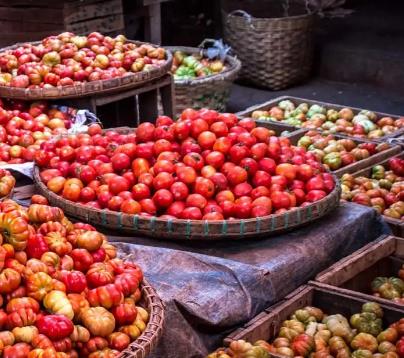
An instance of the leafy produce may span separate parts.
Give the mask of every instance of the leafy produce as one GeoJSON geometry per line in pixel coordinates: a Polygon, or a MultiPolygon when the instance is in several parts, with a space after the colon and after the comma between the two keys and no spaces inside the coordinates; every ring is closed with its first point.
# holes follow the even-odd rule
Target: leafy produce
{"type": "Polygon", "coordinates": [[[364,176],[354,177],[350,174],[345,174],[341,177],[342,199],[354,202],[362,205],[371,206],[384,215],[393,218],[402,220],[404,217],[404,180],[403,176],[404,172],[404,160],[396,157],[389,160],[388,164],[391,170],[386,170],[386,168],[380,165],[372,167],[370,178],[364,176]]]}
{"type": "Polygon", "coordinates": [[[173,64],[171,70],[174,75],[174,79],[180,80],[197,78],[219,73],[225,70],[226,68],[225,64],[219,59],[211,60],[200,55],[188,55],[182,51],[175,51],[173,55],[173,64]]]}
{"type": "Polygon", "coordinates": [[[145,330],[148,319],[148,312],[138,304],[141,294],[139,286],[143,278],[142,272],[136,264],[124,262],[116,257],[116,249],[106,241],[105,236],[98,232],[89,224],[71,223],[60,209],[48,206],[44,197],[34,196],[34,203],[27,209],[8,199],[0,203],[0,329],[0,350],[4,358],[23,357],[116,357],[145,330]]]}
{"type": "Polygon", "coordinates": [[[383,310],[377,303],[369,302],[362,305],[362,312],[352,315],[349,319],[340,314],[326,315],[319,308],[308,306],[298,310],[287,320],[283,322],[278,335],[271,343],[261,340],[253,344],[240,340],[231,342],[228,348],[220,348],[206,358],[269,358],[274,354],[286,357],[296,357],[325,358],[334,357],[339,358],[343,357],[370,358],[399,358],[404,357],[404,317],[383,331],[382,324],[383,310]]]}
{"type": "Polygon", "coordinates": [[[257,110],[252,113],[252,118],[262,120],[268,120],[282,122],[293,126],[314,129],[318,128],[324,130],[326,134],[333,133],[343,133],[357,137],[368,138],[379,138],[392,133],[404,127],[404,116],[397,119],[389,117],[378,118],[373,111],[363,110],[355,114],[353,110],[349,108],[344,108],[338,111],[334,109],[324,107],[317,104],[310,105],[304,102],[297,105],[290,100],[283,100],[278,103],[278,105],[273,107],[268,110],[257,110]]]}
{"type": "Polygon", "coordinates": [[[0,85],[22,88],[51,88],[59,86],[65,86],[126,76],[136,72],[148,71],[165,63],[166,54],[164,49],[147,44],[138,45],[128,42],[124,35],[119,35],[114,38],[95,32],[91,33],[87,36],[78,36],[67,31],[56,36],[45,37],[39,44],[24,44],[13,49],[3,51],[0,55],[0,85]]]}
{"type": "Polygon", "coordinates": [[[28,161],[33,161],[35,153],[46,140],[50,138],[52,134],[60,134],[65,132],[71,127],[74,111],[70,109],[66,111],[62,111],[55,107],[51,107],[47,102],[41,101],[31,103],[22,101],[8,101],[0,98],[0,164],[5,163],[22,163],[28,161]]]}
{"type": "Polygon", "coordinates": [[[323,164],[329,169],[334,171],[383,151],[389,148],[388,143],[382,143],[378,144],[374,143],[357,143],[351,139],[341,138],[339,139],[331,134],[325,134],[315,130],[311,130],[298,140],[298,145],[304,147],[309,151],[314,153],[323,164]]]}
{"type": "Polygon", "coordinates": [[[377,277],[372,281],[371,285],[371,289],[374,295],[380,297],[391,300],[398,303],[404,304],[404,264],[398,273],[398,277],[377,277]]]}
{"type": "Polygon", "coordinates": [[[174,219],[217,220],[265,216],[274,213],[282,213],[291,208],[308,205],[323,198],[334,189],[335,183],[332,175],[325,172],[314,153],[306,153],[305,148],[292,146],[287,138],[275,137],[273,131],[260,127],[251,119],[238,120],[235,115],[204,109],[198,111],[187,108],[177,122],[166,116],[157,117],[156,125],[148,122],[142,123],[137,129],[123,135],[111,129],[103,133],[98,125],[90,125],[88,134],[70,135],[62,138],[50,140],[38,153],[37,163],[41,168],[40,177],[49,190],[69,200],[98,209],[104,208],[125,213],[174,219]]]}

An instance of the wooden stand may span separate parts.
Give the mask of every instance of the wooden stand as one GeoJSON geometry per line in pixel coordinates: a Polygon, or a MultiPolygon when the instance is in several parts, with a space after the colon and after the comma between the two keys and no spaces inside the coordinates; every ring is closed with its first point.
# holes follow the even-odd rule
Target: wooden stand
{"type": "Polygon", "coordinates": [[[174,91],[174,86],[172,76],[168,74],[164,76],[138,88],[134,88],[121,92],[104,95],[97,95],[67,100],[64,104],[81,109],[87,109],[94,113],[101,121],[105,128],[124,126],[137,127],[141,122],[148,121],[153,122],[159,114],[165,114],[171,117],[175,114],[174,91]],[[159,97],[161,100],[162,113],[159,110],[159,97]]]}

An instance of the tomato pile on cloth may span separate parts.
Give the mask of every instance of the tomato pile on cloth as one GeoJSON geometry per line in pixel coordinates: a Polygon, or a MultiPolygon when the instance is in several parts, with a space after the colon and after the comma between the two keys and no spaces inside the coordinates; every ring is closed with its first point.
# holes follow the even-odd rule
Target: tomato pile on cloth
{"type": "Polygon", "coordinates": [[[119,35],[114,38],[95,32],[91,33],[87,36],[78,36],[68,31],[55,36],[45,37],[39,44],[26,43],[13,49],[6,50],[0,54],[0,85],[21,88],[50,88],[80,84],[84,82],[103,80],[126,76],[141,71],[148,71],[154,68],[162,66],[166,63],[166,53],[164,49],[147,44],[137,45],[127,41],[124,35],[119,35]]]}
{"type": "Polygon", "coordinates": [[[95,208],[106,208],[124,213],[175,219],[214,220],[261,217],[274,213],[282,213],[295,207],[304,207],[327,196],[335,187],[333,176],[324,170],[314,154],[301,147],[292,146],[288,138],[274,136],[274,132],[264,127],[258,127],[253,119],[239,119],[233,114],[204,109],[200,110],[186,109],[176,122],[166,116],[157,117],[156,124],[147,122],[140,124],[138,128],[124,134],[114,130],[103,131],[98,124],[91,125],[87,134],[70,135],[43,143],[34,160],[41,169],[40,177],[50,190],[68,200],[95,208]]]}
{"type": "Polygon", "coordinates": [[[46,198],[34,194],[31,206],[25,208],[8,199],[0,203],[0,335],[0,347],[4,358],[27,357],[31,358],[48,357],[115,357],[145,330],[148,319],[148,312],[138,304],[141,294],[139,286],[143,278],[142,270],[135,263],[128,263],[116,258],[116,248],[108,243],[104,235],[98,232],[89,224],[77,223],[73,224],[65,217],[61,209],[46,205],[46,198]]]}

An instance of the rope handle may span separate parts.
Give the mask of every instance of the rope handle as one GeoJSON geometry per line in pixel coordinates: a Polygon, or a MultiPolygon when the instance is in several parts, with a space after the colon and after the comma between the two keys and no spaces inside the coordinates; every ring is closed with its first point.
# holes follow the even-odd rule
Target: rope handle
{"type": "Polygon", "coordinates": [[[389,138],[387,139],[387,143],[392,144],[397,144],[404,145],[404,136],[400,136],[400,137],[393,138],[389,138]]]}
{"type": "Polygon", "coordinates": [[[227,19],[226,22],[229,23],[230,19],[229,21],[230,16],[240,16],[244,18],[253,30],[255,28],[252,22],[253,18],[254,17],[245,11],[240,9],[239,10],[235,10],[231,12],[227,15],[227,19]]]}

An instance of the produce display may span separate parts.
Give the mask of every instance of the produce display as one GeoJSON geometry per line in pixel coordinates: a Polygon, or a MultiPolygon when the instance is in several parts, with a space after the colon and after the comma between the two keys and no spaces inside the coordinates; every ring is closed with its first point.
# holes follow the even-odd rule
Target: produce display
{"type": "Polygon", "coordinates": [[[253,344],[240,340],[232,342],[228,348],[221,348],[206,358],[269,358],[271,354],[275,354],[286,357],[296,357],[325,358],[333,357],[342,358],[404,358],[404,317],[388,327],[382,326],[383,310],[377,303],[369,302],[362,305],[362,311],[349,317],[338,314],[327,315],[319,308],[308,306],[295,311],[289,320],[284,321],[276,338],[271,343],[261,340],[253,344]]]}
{"type": "Polygon", "coordinates": [[[371,285],[371,289],[374,296],[385,298],[404,305],[404,264],[398,272],[398,277],[377,277],[372,281],[371,285]]]}
{"type": "Polygon", "coordinates": [[[173,55],[173,63],[171,71],[174,75],[174,79],[181,80],[187,79],[191,79],[208,76],[214,74],[220,73],[226,69],[224,62],[219,59],[210,60],[199,55],[188,55],[182,51],[175,51],[173,55]]]}
{"type": "Polygon", "coordinates": [[[70,109],[69,111],[62,111],[57,108],[49,106],[48,102],[40,101],[31,103],[22,101],[9,101],[0,99],[0,164],[9,163],[21,163],[29,161],[33,161],[35,152],[39,149],[41,144],[50,138],[52,134],[60,134],[64,133],[71,127],[74,111],[70,109]]]}
{"type": "Polygon", "coordinates": [[[124,35],[119,35],[114,38],[95,32],[91,33],[87,36],[78,36],[68,31],[55,36],[50,36],[44,39],[38,44],[33,45],[28,43],[0,53],[0,85],[22,88],[49,88],[79,84],[83,82],[87,82],[110,79],[129,75],[136,72],[147,71],[154,67],[163,65],[166,60],[166,53],[164,49],[147,44],[137,45],[127,41],[124,35]]]}
{"type": "Polygon", "coordinates": [[[71,135],[47,141],[35,155],[35,160],[41,171],[40,178],[50,191],[76,203],[99,209],[104,208],[125,213],[174,219],[213,220],[260,217],[275,213],[282,213],[294,207],[306,206],[327,196],[335,187],[333,176],[325,171],[313,154],[301,147],[291,146],[288,138],[274,136],[269,129],[257,126],[253,119],[238,120],[234,114],[221,113],[206,109],[198,110],[186,109],[177,122],[166,116],[157,117],[156,125],[148,122],[140,124],[138,128],[125,134],[112,130],[103,132],[98,124],[90,126],[87,134],[71,135]]]}
{"type": "Polygon", "coordinates": [[[388,217],[401,220],[404,220],[404,160],[397,157],[389,159],[389,163],[390,171],[381,165],[376,165],[372,167],[370,178],[364,176],[354,177],[350,174],[345,174],[341,177],[342,199],[375,208],[378,212],[388,217]]]}
{"type": "Polygon", "coordinates": [[[7,170],[3,169],[0,169],[0,200],[3,198],[8,197],[12,192],[14,188],[16,181],[12,174],[7,170]]]}
{"type": "Polygon", "coordinates": [[[273,107],[268,110],[257,110],[252,113],[252,118],[262,120],[268,120],[280,122],[294,126],[312,129],[318,128],[329,133],[342,133],[364,138],[376,139],[391,134],[404,127],[404,117],[396,119],[389,117],[378,118],[373,111],[363,110],[355,114],[353,110],[349,108],[344,108],[339,111],[316,104],[310,105],[306,103],[295,104],[290,100],[283,100],[278,103],[278,105],[273,107]]]}
{"type": "Polygon", "coordinates": [[[143,277],[142,271],[136,264],[124,262],[116,257],[116,248],[108,243],[104,235],[98,232],[89,224],[70,222],[64,215],[61,209],[38,203],[46,203],[46,198],[35,195],[32,204],[27,208],[22,207],[12,200],[8,199],[0,203],[0,228],[1,232],[0,261],[0,348],[4,358],[26,357],[30,358],[49,357],[115,357],[140,335],[145,328],[148,320],[148,312],[138,304],[141,294],[139,285],[143,277]]]}
{"type": "Polygon", "coordinates": [[[311,130],[298,140],[298,145],[304,147],[309,151],[315,153],[319,160],[329,169],[334,171],[366,158],[390,148],[390,146],[386,143],[382,143],[378,144],[369,142],[357,144],[351,139],[339,139],[330,134],[325,134],[315,130],[311,130]]]}

